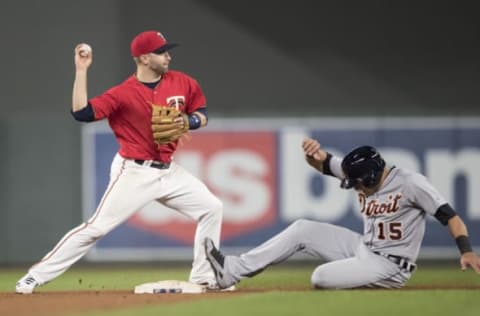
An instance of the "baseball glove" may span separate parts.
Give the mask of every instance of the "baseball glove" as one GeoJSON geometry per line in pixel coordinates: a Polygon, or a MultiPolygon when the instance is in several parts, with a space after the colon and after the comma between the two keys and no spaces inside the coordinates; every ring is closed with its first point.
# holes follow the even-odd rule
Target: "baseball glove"
{"type": "Polygon", "coordinates": [[[152,105],[152,129],[154,142],[158,144],[167,144],[176,141],[184,135],[188,133],[189,129],[189,123],[188,116],[174,107],[152,105]]]}

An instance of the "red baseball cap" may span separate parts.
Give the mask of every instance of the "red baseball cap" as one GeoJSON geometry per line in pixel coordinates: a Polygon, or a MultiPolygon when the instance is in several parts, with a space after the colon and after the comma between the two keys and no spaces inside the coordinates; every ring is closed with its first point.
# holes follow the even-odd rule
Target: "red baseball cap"
{"type": "Polygon", "coordinates": [[[146,31],[139,34],[132,40],[131,45],[131,53],[133,57],[137,57],[144,54],[153,53],[160,54],[171,49],[172,48],[178,46],[178,44],[172,43],[168,43],[166,39],[160,32],[152,30],[153,31],[146,31]]]}

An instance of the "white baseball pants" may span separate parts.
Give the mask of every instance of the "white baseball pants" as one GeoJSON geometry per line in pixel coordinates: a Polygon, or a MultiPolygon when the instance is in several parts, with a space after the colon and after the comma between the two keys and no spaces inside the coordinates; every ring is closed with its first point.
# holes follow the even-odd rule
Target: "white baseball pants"
{"type": "Polygon", "coordinates": [[[203,183],[179,165],[172,162],[169,169],[158,169],[136,164],[133,160],[125,159],[117,154],[112,162],[109,185],[96,211],[88,221],[68,232],[58,243],[41,261],[30,268],[29,273],[41,284],[48,282],[60,275],[87,253],[96,241],[122,223],[147,204],[153,201],[157,201],[197,221],[197,225],[194,243],[194,256],[189,281],[193,283],[215,283],[214,275],[203,251],[203,240],[208,237],[214,240],[215,244],[219,244],[223,207],[221,201],[211,193],[203,183]]]}
{"type": "Polygon", "coordinates": [[[297,252],[304,252],[323,259],[328,262],[318,266],[311,276],[311,282],[314,287],[333,289],[368,287],[395,288],[402,287],[412,274],[403,270],[396,264],[386,258],[374,253],[363,244],[361,235],[346,228],[325,223],[307,220],[297,220],[283,231],[261,245],[239,256],[225,256],[224,272],[231,278],[237,281],[254,275],[271,265],[282,262],[297,252]]]}

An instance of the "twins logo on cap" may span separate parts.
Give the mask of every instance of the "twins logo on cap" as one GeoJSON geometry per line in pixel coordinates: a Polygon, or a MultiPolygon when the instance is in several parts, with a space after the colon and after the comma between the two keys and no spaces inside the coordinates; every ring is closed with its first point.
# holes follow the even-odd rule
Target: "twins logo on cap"
{"type": "Polygon", "coordinates": [[[178,46],[178,44],[172,43],[168,43],[166,39],[160,31],[146,31],[139,34],[132,40],[131,45],[131,53],[133,57],[139,57],[140,55],[152,53],[160,54],[173,48],[174,47],[178,46]]]}

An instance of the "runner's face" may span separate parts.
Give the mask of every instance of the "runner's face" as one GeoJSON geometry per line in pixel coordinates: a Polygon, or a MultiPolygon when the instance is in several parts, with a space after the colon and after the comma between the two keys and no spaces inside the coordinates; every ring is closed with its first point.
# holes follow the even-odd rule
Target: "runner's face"
{"type": "Polygon", "coordinates": [[[377,190],[378,191],[381,185],[381,182],[376,185],[377,186],[371,187],[367,187],[360,182],[354,185],[356,186],[353,187],[355,191],[365,194],[366,196],[370,196],[374,194],[377,190]]]}

